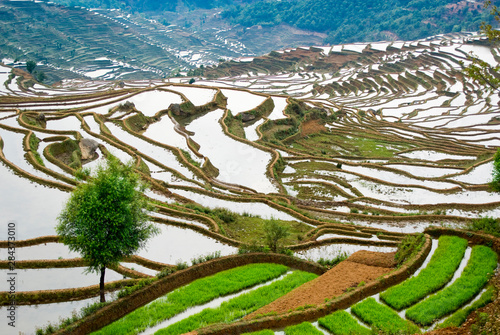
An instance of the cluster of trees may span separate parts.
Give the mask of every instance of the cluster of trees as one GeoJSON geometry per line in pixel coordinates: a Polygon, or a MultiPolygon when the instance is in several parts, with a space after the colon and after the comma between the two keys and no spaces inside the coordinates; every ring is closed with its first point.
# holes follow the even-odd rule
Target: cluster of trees
{"type": "Polygon", "coordinates": [[[328,33],[327,43],[339,43],[382,40],[395,36],[399,39],[408,40],[416,39],[442,33],[478,30],[482,21],[492,20],[487,11],[480,11],[468,6],[456,11],[452,11],[445,6],[460,1],[454,0],[376,0],[367,2],[363,0],[339,0],[335,1],[321,0],[271,1],[266,0],[244,5],[234,6],[223,12],[223,16],[243,26],[289,24],[304,29],[328,33]]]}
{"type": "Polygon", "coordinates": [[[488,12],[472,3],[463,6],[464,1],[456,0],[375,0],[371,1],[359,0],[284,0],[280,1],[272,0],[190,0],[172,1],[150,0],[56,0],[56,2],[66,5],[79,5],[87,7],[116,8],[131,12],[159,13],[165,11],[191,10],[197,8],[223,8],[222,17],[234,24],[239,24],[246,27],[257,25],[272,26],[284,23],[303,29],[327,33],[328,37],[325,42],[334,44],[351,42],[385,40],[393,38],[411,40],[438,34],[463,31],[477,31],[483,21],[490,22],[492,19],[488,12]],[[452,10],[445,6],[460,3],[462,5],[452,10]]]}

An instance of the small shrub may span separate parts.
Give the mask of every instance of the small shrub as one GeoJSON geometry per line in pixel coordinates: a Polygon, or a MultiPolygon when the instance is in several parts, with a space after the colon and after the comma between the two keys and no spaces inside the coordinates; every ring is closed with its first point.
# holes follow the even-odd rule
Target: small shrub
{"type": "Polygon", "coordinates": [[[350,213],[359,213],[359,210],[356,208],[350,208],[350,213]]]}
{"type": "Polygon", "coordinates": [[[105,306],[109,304],[109,302],[95,302],[97,303],[89,304],[82,308],[80,312],[81,318],[85,318],[85,317],[94,313],[105,306]]]}
{"type": "Polygon", "coordinates": [[[497,219],[490,217],[485,217],[483,218],[477,219],[468,224],[467,229],[473,231],[481,231],[487,234],[488,234],[492,235],[496,237],[500,237],[500,221],[497,219]]]}
{"type": "Polygon", "coordinates": [[[176,270],[182,270],[187,268],[190,266],[185,262],[180,261],[176,263],[176,270]]]}
{"type": "Polygon", "coordinates": [[[225,208],[216,208],[213,210],[213,214],[214,214],[225,223],[227,224],[230,223],[235,222],[238,216],[237,214],[225,208]]]}
{"type": "Polygon", "coordinates": [[[176,268],[171,268],[167,267],[165,268],[159,272],[156,276],[159,279],[165,277],[175,272],[176,272],[176,268]]]}
{"type": "Polygon", "coordinates": [[[146,279],[141,279],[137,284],[132,286],[126,287],[118,292],[117,296],[120,298],[124,297],[152,283],[155,279],[153,278],[150,278],[146,279]]]}
{"type": "Polygon", "coordinates": [[[399,245],[395,256],[395,260],[399,266],[416,255],[423,245],[425,241],[425,236],[421,233],[416,235],[409,235],[404,238],[399,245]]]}

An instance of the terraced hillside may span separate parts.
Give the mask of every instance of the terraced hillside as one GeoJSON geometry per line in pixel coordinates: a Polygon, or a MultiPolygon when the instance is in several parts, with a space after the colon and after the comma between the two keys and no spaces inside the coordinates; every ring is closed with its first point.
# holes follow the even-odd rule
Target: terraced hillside
{"type": "MultiPolygon", "coordinates": [[[[216,311],[207,312],[216,323],[233,314],[229,327],[236,333],[253,330],[277,329],[307,321],[318,322],[328,328],[332,318],[359,318],[371,327],[379,327],[386,316],[396,324],[423,332],[441,322],[446,315],[436,315],[429,321],[421,318],[427,300],[419,301],[434,292],[458,298],[445,314],[452,314],[473,299],[481,299],[482,290],[497,266],[498,240],[450,229],[464,229],[474,218],[499,215],[498,194],[488,189],[493,157],[498,147],[499,96],[485,91],[461,75],[461,62],[467,63],[467,53],[473,51],[486,61],[497,63],[497,51],[478,37],[469,33],[411,42],[359,44],[283,51],[264,57],[230,62],[206,72],[214,76],[226,72],[227,76],[209,80],[198,76],[193,84],[187,84],[191,78],[133,81],[66,81],[53,88],[34,83],[27,74],[3,65],[0,70],[1,91],[0,102],[0,193],[2,218],[15,221],[16,255],[19,282],[16,295],[20,330],[28,332],[64,317],[71,317],[71,311],[93,301],[98,294],[97,278],[83,273],[85,263],[58,241],[54,229],[60,210],[77,181],[72,174],[81,167],[94,167],[110,152],[123,161],[131,160],[152,188],[146,195],[158,210],[150,215],[162,232],[142,250],[106,275],[108,298],[120,298],[100,312],[90,314],[81,328],[91,332],[150,302],[198,278],[252,263],[276,263],[287,267],[233,291],[209,295],[227,295],[276,278],[286,271],[294,272],[275,282],[281,293],[259,300],[265,293],[233,298],[216,311]],[[360,250],[394,252],[406,234],[428,232],[421,253],[404,268],[391,270],[389,277],[355,285],[339,296],[332,296],[322,304],[300,305],[283,316],[272,313],[259,316],[259,321],[237,321],[239,317],[253,312],[314,277],[309,273],[322,274],[327,270],[316,262],[338,261],[360,250]],[[439,278],[431,271],[444,270],[436,253],[456,253],[456,261],[433,287],[402,304],[410,309],[402,316],[380,304],[381,299],[397,310],[387,293],[365,300],[404,280],[428,259],[430,265],[418,275],[439,278]],[[290,256],[268,253],[233,255],[251,250],[264,250],[264,227],[271,218],[290,228],[290,234],[282,243],[290,256]],[[448,245],[442,252],[435,237],[452,234],[463,238],[462,248],[448,245]],[[475,282],[474,287],[465,293],[461,281],[475,282]],[[350,306],[349,315],[327,315],[350,306]],[[421,328],[400,319],[405,316],[421,328]],[[246,310],[242,315],[234,314],[234,310],[246,310]]],[[[6,277],[8,270],[7,227],[0,232],[0,267],[6,277]]],[[[7,289],[0,288],[1,311],[10,303],[7,289]]],[[[220,325],[198,331],[202,333],[231,333],[220,325]]],[[[263,292],[277,290],[262,287],[263,292]]]]}
{"type": "Polygon", "coordinates": [[[155,21],[114,11],[86,9],[86,8],[61,6],[50,2],[34,1],[15,1],[1,0],[0,5],[0,56],[11,61],[18,59],[23,62],[34,60],[47,75],[47,81],[52,83],[64,79],[80,78],[93,79],[143,79],[160,78],[193,68],[202,64],[216,64],[220,58],[245,56],[248,52],[242,44],[226,45],[224,40],[215,35],[203,35],[190,32],[183,28],[175,25],[166,26],[155,21]]]}

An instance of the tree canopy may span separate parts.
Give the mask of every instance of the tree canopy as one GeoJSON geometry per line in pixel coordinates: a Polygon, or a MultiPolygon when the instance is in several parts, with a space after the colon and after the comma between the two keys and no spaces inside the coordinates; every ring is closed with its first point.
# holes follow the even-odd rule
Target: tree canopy
{"type": "Polygon", "coordinates": [[[70,250],[79,252],[88,264],[88,271],[97,273],[101,272],[101,301],[104,301],[104,273],[106,268],[115,266],[125,257],[133,254],[145,245],[147,239],[157,233],[158,229],[148,220],[148,212],[151,208],[143,194],[146,186],[141,180],[138,174],[134,172],[132,162],[124,165],[115,157],[109,156],[105,164],[98,166],[93,177],[88,170],[78,175],[82,177],[88,176],[88,182],[82,182],[73,191],[58,219],[59,223],[56,228],[57,233],[61,236],[64,244],[68,245],[70,250]]]}
{"type": "MultiPolygon", "coordinates": [[[[480,85],[484,86],[487,90],[496,91],[500,88],[500,65],[493,66],[473,54],[468,57],[471,62],[472,63],[465,67],[464,70],[465,75],[475,81],[480,85]]],[[[481,26],[481,32],[487,36],[491,43],[496,44],[500,43],[500,31],[493,28],[491,24],[483,22],[481,26]]],[[[490,13],[496,22],[500,22],[500,12],[496,6],[492,5],[491,1],[485,1],[485,7],[490,7],[490,13]]]]}

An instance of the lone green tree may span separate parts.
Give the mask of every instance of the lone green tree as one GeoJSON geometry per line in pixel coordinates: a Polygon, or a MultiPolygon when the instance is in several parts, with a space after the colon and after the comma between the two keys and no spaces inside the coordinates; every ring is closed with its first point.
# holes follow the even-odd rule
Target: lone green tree
{"type": "Polygon", "coordinates": [[[272,252],[277,252],[279,246],[280,240],[284,239],[290,235],[289,227],[280,224],[278,220],[274,219],[265,221],[264,228],[266,242],[268,246],[272,252]]]}
{"type": "Polygon", "coordinates": [[[90,177],[90,171],[81,171],[76,175],[80,179],[87,177],[87,182],[80,183],[74,190],[58,218],[59,222],[56,229],[64,244],[68,245],[70,250],[79,252],[88,265],[87,271],[91,272],[100,273],[100,301],[105,303],[104,288],[105,269],[110,267],[114,267],[125,257],[133,254],[145,245],[147,239],[158,233],[158,228],[148,221],[148,212],[151,208],[143,194],[147,186],[141,181],[138,174],[134,172],[132,162],[124,165],[115,157],[109,156],[105,164],[98,166],[94,174],[90,177]]]}
{"type": "Polygon", "coordinates": [[[36,66],[37,65],[35,61],[30,60],[26,62],[26,66],[27,70],[30,74],[32,73],[36,66]]]}

